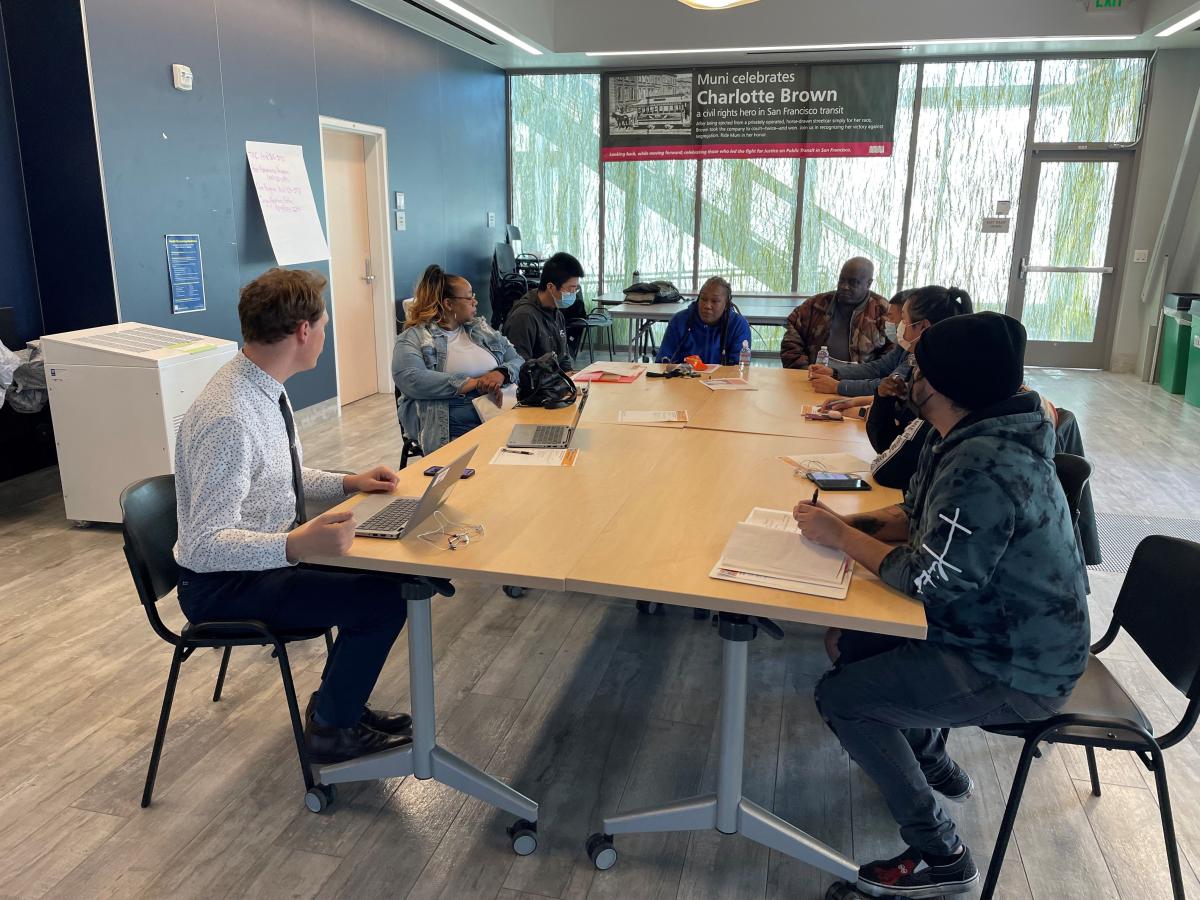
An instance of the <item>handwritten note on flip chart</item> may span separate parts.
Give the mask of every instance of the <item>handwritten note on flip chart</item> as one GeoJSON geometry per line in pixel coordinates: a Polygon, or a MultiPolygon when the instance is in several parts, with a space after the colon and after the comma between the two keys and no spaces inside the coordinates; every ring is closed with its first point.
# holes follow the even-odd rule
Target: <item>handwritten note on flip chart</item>
{"type": "Polygon", "coordinates": [[[301,146],[297,145],[246,141],[246,152],[270,241],[278,264],[289,265],[330,258],[329,248],[319,220],[301,146]]]}

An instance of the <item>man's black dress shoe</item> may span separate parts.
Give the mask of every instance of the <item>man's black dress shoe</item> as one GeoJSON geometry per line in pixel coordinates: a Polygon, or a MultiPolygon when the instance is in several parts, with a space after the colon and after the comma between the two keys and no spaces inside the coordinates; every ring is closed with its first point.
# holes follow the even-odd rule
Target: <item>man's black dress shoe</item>
{"type": "MultiPolygon", "coordinates": [[[[369,727],[376,731],[389,735],[411,735],[412,725],[412,717],[406,713],[391,713],[376,711],[367,706],[359,723],[369,727]]],[[[311,721],[315,708],[318,694],[314,692],[311,696],[305,712],[305,723],[311,721]]]]}
{"type": "Polygon", "coordinates": [[[305,745],[311,762],[317,764],[337,763],[376,753],[399,748],[411,743],[411,737],[403,735],[385,735],[361,723],[348,728],[327,727],[317,724],[311,717],[305,726],[305,745]]]}

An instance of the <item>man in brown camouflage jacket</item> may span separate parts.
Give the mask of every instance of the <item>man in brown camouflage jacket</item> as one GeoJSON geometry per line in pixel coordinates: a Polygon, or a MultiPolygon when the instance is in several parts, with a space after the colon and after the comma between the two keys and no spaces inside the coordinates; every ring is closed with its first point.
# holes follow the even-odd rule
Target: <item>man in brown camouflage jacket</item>
{"type": "Polygon", "coordinates": [[[857,257],[847,261],[842,268],[837,289],[810,297],[789,315],[780,353],[784,366],[790,368],[807,368],[823,345],[828,347],[831,358],[845,362],[862,363],[869,362],[883,355],[891,346],[885,332],[887,300],[870,290],[874,273],[873,263],[868,259],[857,257]]]}

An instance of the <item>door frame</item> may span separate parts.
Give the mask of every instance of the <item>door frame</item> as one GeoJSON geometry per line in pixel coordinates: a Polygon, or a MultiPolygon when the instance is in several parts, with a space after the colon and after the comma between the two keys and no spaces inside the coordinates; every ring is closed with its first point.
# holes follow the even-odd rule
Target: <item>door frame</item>
{"type": "Polygon", "coordinates": [[[1043,341],[1029,340],[1026,353],[1026,365],[1062,368],[1105,369],[1109,362],[1123,270],[1130,208],[1136,174],[1136,148],[1075,148],[1041,146],[1032,149],[1022,180],[1010,272],[1006,314],[1021,319],[1023,312],[1026,283],[1022,273],[1023,264],[1030,252],[1043,163],[1092,162],[1114,163],[1118,165],[1103,266],[1113,268],[1102,280],[1094,337],[1090,343],[1043,341]]]}
{"type": "MultiPolygon", "coordinates": [[[[390,362],[396,335],[390,217],[387,140],[386,128],[320,115],[321,172],[325,210],[325,222],[328,229],[328,192],[325,176],[325,158],[324,135],[326,129],[360,135],[364,140],[365,162],[367,185],[367,211],[370,241],[375,280],[372,285],[372,303],[375,327],[377,392],[392,393],[392,379],[390,362]]],[[[339,411],[341,407],[341,382],[335,342],[335,367],[339,411]]],[[[331,258],[330,297],[335,305],[331,258]]]]}

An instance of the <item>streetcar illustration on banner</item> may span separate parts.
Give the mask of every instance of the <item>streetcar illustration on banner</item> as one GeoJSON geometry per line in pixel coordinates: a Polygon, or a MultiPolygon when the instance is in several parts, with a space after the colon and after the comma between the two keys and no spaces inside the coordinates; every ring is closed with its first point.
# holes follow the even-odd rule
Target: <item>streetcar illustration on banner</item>
{"type": "Polygon", "coordinates": [[[692,74],[687,73],[644,73],[613,76],[609,82],[610,135],[646,135],[690,132],[692,125],[692,74]]]}

